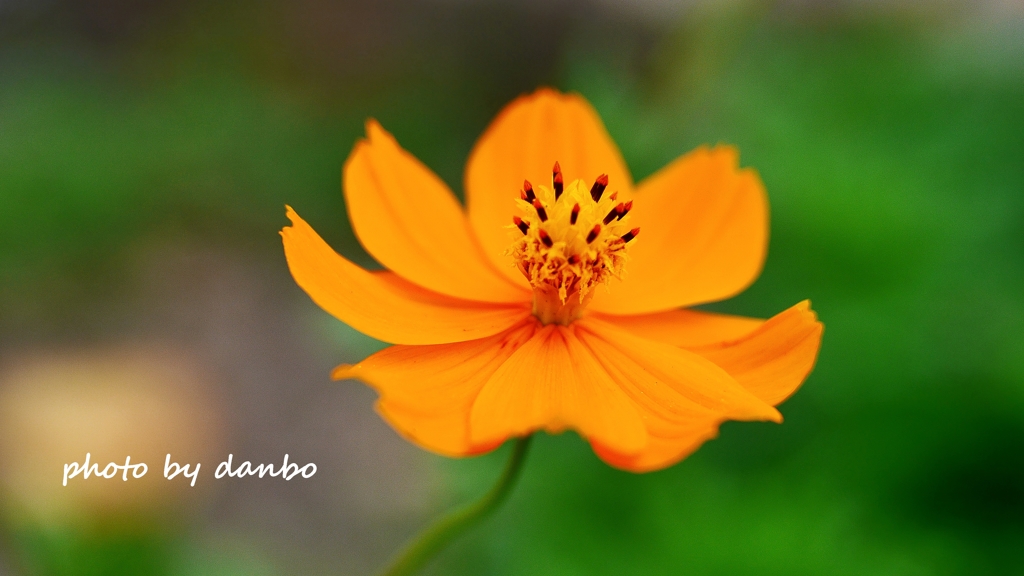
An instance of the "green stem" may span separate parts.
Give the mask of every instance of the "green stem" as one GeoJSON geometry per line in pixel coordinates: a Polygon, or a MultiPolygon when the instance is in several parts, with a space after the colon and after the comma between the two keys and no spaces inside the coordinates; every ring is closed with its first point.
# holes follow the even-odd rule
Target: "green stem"
{"type": "Polygon", "coordinates": [[[510,458],[497,482],[480,500],[449,513],[438,520],[411,540],[399,554],[395,556],[387,568],[380,572],[379,576],[404,576],[413,574],[453,539],[494,511],[508,495],[514,485],[526,456],[532,435],[517,439],[510,458]]]}

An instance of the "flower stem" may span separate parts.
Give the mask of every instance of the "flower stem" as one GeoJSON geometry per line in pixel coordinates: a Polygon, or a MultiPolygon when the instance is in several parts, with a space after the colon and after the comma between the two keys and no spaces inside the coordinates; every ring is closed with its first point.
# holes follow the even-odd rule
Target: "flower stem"
{"type": "Polygon", "coordinates": [[[529,447],[532,435],[517,439],[511,455],[498,481],[480,500],[449,513],[435,522],[408,542],[402,551],[395,556],[387,568],[380,572],[378,576],[406,576],[414,573],[420,568],[453,539],[494,511],[509,494],[517,479],[529,447]]]}

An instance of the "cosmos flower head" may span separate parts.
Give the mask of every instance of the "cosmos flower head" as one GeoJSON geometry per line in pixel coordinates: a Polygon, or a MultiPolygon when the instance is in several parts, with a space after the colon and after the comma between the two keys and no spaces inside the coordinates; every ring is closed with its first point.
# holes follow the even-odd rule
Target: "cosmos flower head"
{"type": "Polygon", "coordinates": [[[508,104],[481,137],[466,164],[466,208],[437,176],[405,150],[374,120],[367,121],[367,138],[358,142],[344,165],[343,188],[353,228],[361,243],[387,270],[368,272],[336,253],[289,207],[287,213],[293,224],[282,231],[286,256],[294,279],[322,308],[363,333],[393,345],[354,365],[339,365],[332,376],[362,380],[378,391],[377,411],[404,437],[428,450],[453,457],[487,452],[506,440],[540,431],[577,431],[609,465],[637,472],[659,469],[681,460],[714,435],[724,420],[782,420],[776,407],[800,386],[815,363],[823,328],[805,300],[767,320],[704,312],[691,307],[728,298],[745,289],[760,273],[767,249],[768,219],[766,190],[755,171],[739,167],[737,150],[728,146],[698,148],[636,185],[596,112],[581,96],[542,89],[508,104]]]}

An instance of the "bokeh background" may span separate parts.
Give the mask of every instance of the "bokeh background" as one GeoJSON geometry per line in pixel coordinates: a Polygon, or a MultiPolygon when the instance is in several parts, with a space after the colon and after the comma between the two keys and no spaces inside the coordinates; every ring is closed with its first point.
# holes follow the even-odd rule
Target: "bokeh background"
{"type": "Polygon", "coordinates": [[[289,278],[277,233],[290,203],[341,253],[371,267],[348,226],[339,185],[341,164],[371,115],[461,194],[462,165],[476,137],[504,103],[543,84],[580,92],[595,104],[638,180],[700,143],[734,143],[768,185],[773,238],[764,274],[746,294],[708,309],[765,317],[810,297],[827,327],[817,368],[798,394],[782,406],[787,423],[729,423],[690,459],[664,471],[637,476],[607,468],[575,434],[538,438],[518,489],[496,516],[442,554],[427,574],[951,575],[1024,574],[1024,8],[1018,0],[897,1],[444,0],[203,2],[151,0],[1,0],[0,16],[0,575],[357,575],[373,573],[402,542],[437,513],[483,492],[501,468],[507,449],[468,461],[437,458],[402,441],[373,413],[374,392],[355,382],[329,382],[329,368],[380,348],[318,309],[289,278]],[[316,462],[320,471],[311,480],[212,479],[213,468],[230,453],[239,460],[316,462]],[[86,451],[103,464],[130,455],[151,465],[146,479],[60,482],[63,462],[81,461],[86,451]],[[166,453],[204,466],[195,488],[161,478],[166,453]]]}

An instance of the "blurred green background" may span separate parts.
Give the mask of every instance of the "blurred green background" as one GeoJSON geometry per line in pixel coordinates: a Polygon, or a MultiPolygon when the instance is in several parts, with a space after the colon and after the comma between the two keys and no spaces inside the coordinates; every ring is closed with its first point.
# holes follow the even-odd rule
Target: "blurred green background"
{"type": "Polygon", "coordinates": [[[786,424],[730,423],[694,456],[665,471],[636,476],[606,467],[575,434],[538,438],[517,491],[493,519],[445,552],[427,574],[808,574],[1024,574],[1024,10],[1018,2],[737,1],[732,2],[432,0],[333,3],[315,0],[222,3],[108,0],[7,2],[0,2],[0,407],[0,486],[3,490],[0,574],[88,575],[369,574],[407,537],[440,511],[483,492],[499,471],[508,447],[482,458],[447,461],[401,442],[372,412],[373,393],[356,382],[329,383],[329,369],[380,347],[325,315],[290,281],[277,234],[290,203],[341,253],[370,266],[349,228],[339,188],[340,165],[371,115],[461,194],[462,165],[476,137],[502,105],[542,84],[581,92],[598,108],[638,180],[701,143],[731,142],[766,181],[772,209],[771,247],[763,275],[747,293],[709,309],[766,317],[809,297],[827,327],[818,365],[802,389],[781,407],[786,424]],[[124,457],[131,442],[150,442],[150,476],[158,476],[168,437],[204,463],[205,488],[172,492],[157,482],[128,499],[125,484],[92,484],[102,495],[60,490],[61,464],[105,445],[112,461],[124,457]],[[239,460],[317,462],[320,472],[310,481],[213,480],[209,473],[229,451],[239,460]],[[144,391],[120,371],[127,356],[154,380],[144,391]]]}

